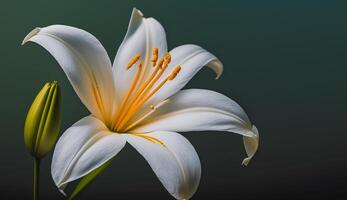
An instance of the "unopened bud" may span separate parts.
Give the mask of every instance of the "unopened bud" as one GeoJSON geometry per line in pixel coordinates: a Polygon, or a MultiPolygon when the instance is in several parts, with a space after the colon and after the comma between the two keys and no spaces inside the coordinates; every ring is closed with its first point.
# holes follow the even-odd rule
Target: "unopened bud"
{"type": "Polygon", "coordinates": [[[28,150],[33,156],[37,158],[41,158],[45,156],[53,147],[57,139],[60,130],[61,122],[61,98],[60,89],[58,83],[55,81],[50,83],[46,83],[34,100],[27,114],[27,115],[24,127],[24,142],[28,150]]]}

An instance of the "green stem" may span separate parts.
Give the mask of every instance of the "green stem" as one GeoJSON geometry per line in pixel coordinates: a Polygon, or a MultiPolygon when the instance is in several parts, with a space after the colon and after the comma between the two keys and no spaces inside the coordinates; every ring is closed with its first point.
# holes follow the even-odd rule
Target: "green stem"
{"type": "Polygon", "coordinates": [[[40,163],[40,159],[38,158],[34,158],[34,169],[33,186],[33,200],[38,200],[39,198],[38,199],[39,191],[39,179],[40,163]]]}

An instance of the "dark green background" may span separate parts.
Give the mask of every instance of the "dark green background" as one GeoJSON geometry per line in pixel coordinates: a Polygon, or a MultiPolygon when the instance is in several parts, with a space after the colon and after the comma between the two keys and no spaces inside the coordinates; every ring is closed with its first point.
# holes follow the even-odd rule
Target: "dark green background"
{"type": "MultiPolygon", "coordinates": [[[[166,29],[170,48],[187,43],[198,44],[217,55],[225,65],[225,71],[220,80],[215,81],[213,73],[206,69],[201,71],[189,84],[187,88],[207,88],[229,95],[243,106],[260,131],[261,139],[259,152],[248,167],[242,167],[241,162],[245,155],[241,137],[235,134],[206,132],[185,134],[198,151],[202,164],[202,180],[194,199],[339,199],[346,196],[347,158],[346,144],[347,138],[346,126],[347,112],[346,102],[347,68],[347,7],[345,1],[321,0],[280,1],[276,0],[198,1],[63,1],[4,1],[0,2],[0,33],[1,137],[0,194],[3,199],[31,199],[32,159],[25,150],[23,142],[23,125],[27,109],[39,89],[46,81],[59,80],[63,92],[63,130],[88,113],[78,99],[64,74],[54,59],[41,47],[32,44],[20,46],[21,41],[28,32],[37,26],[45,26],[53,24],[63,24],[75,26],[91,32],[103,43],[112,60],[125,33],[132,8],[136,7],[142,10],[146,16],[153,16],[161,22],[166,29]]],[[[142,157],[128,145],[109,168],[81,195],[79,199],[167,199],[171,198],[142,157]]],[[[51,154],[43,160],[41,199],[64,199],[53,184],[50,174],[51,154]]]]}

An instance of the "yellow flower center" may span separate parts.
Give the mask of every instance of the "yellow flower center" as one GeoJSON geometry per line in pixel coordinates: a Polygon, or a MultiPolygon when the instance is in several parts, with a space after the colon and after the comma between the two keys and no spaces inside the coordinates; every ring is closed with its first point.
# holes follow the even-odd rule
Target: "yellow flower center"
{"type": "MultiPolygon", "coordinates": [[[[153,54],[151,59],[152,67],[155,67],[151,74],[146,78],[146,73],[149,69],[143,69],[141,61],[137,66],[137,70],[135,75],[125,97],[121,103],[115,116],[115,120],[112,125],[111,129],[116,132],[121,133],[127,132],[137,125],[150,115],[159,107],[167,103],[170,100],[165,100],[161,102],[156,105],[151,105],[149,111],[141,116],[134,122],[130,123],[131,119],[136,115],[147,101],[155,94],[169,81],[174,79],[181,70],[181,66],[176,66],[171,72],[168,76],[162,79],[161,78],[171,61],[171,56],[168,52],[164,58],[158,58],[158,48],[153,48],[153,54]]],[[[133,67],[140,59],[141,55],[137,53],[130,61],[127,66],[126,65],[127,70],[133,67]]],[[[146,65],[145,67],[151,67],[146,65]]]]}

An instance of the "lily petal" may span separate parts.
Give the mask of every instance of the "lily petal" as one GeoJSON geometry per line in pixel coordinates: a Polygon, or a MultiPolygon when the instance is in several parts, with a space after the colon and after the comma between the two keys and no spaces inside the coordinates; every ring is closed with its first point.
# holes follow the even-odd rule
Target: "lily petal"
{"type": "Polygon", "coordinates": [[[144,135],[153,138],[161,142],[156,142],[142,137],[130,134],[127,134],[126,139],[147,161],[159,179],[170,194],[177,199],[190,199],[196,191],[201,177],[201,166],[199,158],[194,148],[188,140],[180,134],[173,132],[152,132],[144,135]]]}
{"type": "Polygon", "coordinates": [[[137,67],[133,67],[128,70],[127,71],[126,67],[129,61],[137,54],[141,55],[139,63],[142,61],[143,67],[146,71],[146,76],[154,69],[151,65],[150,61],[152,54],[153,48],[159,48],[159,57],[163,57],[167,51],[167,44],[165,30],[158,21],[152,18],[144,18],[140,10],[134,8],[132,13],[127,32],[123,41],[119,48],[115,59],[113,65],[113,70],[115,78],[116,85],[118,98],[123,98],[129,88],[137,70],[137,67]]]}
{"type": "Polygon", "coordinates": [[[62,68],[77,94],[86,107],[96,116],[101,119],[105,112],[110,115],[113,108],[115,92],[111,63],[106,51],[99,41],[92,34],[80,29],[63,25],[54,25],[42,28],[36,28],[27,35],[23,41],[23,44],[29,41],[35,42],[43,47],[53,55],[62,68]]]}
{"type": "Polygon", "coordinates": [[[123,136],[108,131],[105,125],[98,119],[92,116],[87,116],[77,122],[67,130],[65,132],[60,138],[56,145],[52,161],[51,171],[54,182],[61,191],[65,188],[68,183],[86,175],[87,174],[103,164],[116,155],[124,146],[126,142],[123,136]]]}
{"type": "Polygon", "coordinates": [[[221,94],[213,91],[200,89],[186,89],[188,90],[183,90],[172,96],[169,103],[159,108],[154,114],[149,117],[141,124],[134,128],[131,132],[148,132],[164,130],[177,132],[200,131],[206,131],[210,130],[215,131],[224,131],[233,132],[244,136],[244,142],[248,158],[242,163],[246,165],[257,150],[259,137],[257,129],[250,121],[246,113],[236,102],[221,94]]]}
{"type": "MultiPolygon", "coordinates": [[[[219,60],[219,59],[209,52],[197,45],[188,44],[177,47],[170,51],[172,61],[162,77],[162,79],[168,76],[174,68],[175,66],[180,65],[181,69],[178,75],[172,80],[167,82],[151,99],[148,104],[150,105],[163,100],[171,96],[183,88],[193,77],[202,67],[206,66],[212,69],[216,74],[216,80],[220,77],[223,71],[223,64],[219,60]]],[[[157,82],[160,83],[160,81],[157,82]]]]}

